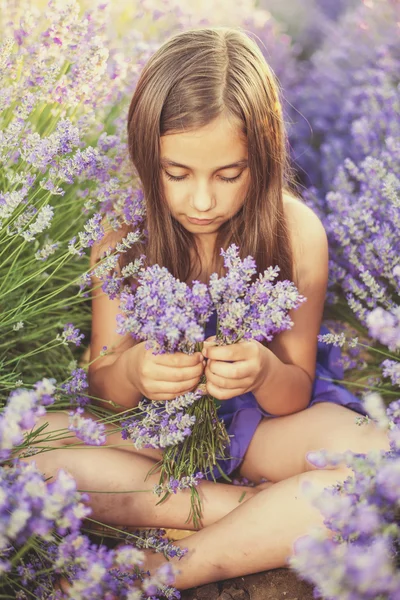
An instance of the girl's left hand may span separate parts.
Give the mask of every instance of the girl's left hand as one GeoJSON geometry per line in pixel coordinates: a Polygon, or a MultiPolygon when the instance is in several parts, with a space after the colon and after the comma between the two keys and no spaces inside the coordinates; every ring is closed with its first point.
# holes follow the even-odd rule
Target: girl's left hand
{"type": "Polygon", "coordinates": [[[253,391],[261,385],[268,373],[269,350],[259,342],[255,340],[242,341],[231,345],[218,346],[214,345],[215,336],[205,341],[202,353],[208,359],[205,371],[207,382],[207,392],[219,400],[227,400],[238,395],[253,391]]]}

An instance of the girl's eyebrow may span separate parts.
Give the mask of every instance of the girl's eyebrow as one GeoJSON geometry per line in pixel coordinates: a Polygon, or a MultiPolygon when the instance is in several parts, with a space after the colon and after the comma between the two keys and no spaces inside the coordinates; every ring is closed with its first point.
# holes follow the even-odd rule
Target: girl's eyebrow
{"type": "MultiPolygon", "coordinates": [[[[242,159],[238,161],[237,162],[222,166],[219,167],[215,169],[215,171],[219,171],[219,170],[237,167],[242,167],[247,166],[248,162],[248,160],[246,159],[242,159]]],[[[165,166],[174,166],[183,168],[191,170],[191,167],[178,163],[169,159],[165,157],[161,159],[161,163],[165,166]]]]}

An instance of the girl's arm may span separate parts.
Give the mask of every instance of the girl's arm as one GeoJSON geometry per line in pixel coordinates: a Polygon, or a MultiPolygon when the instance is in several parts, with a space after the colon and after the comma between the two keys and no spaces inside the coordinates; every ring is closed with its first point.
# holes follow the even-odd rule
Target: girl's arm
{"type": "Polygon", "coordinates": [[[258,386],[253,391],[260,406],[272,414],[281,415],[293,413],[306,408],[309,403],[315,374],[317,346],[317,338],[320,328],[326,294],[328,275],[328,245],[326,233],[320,221],[313,211],[300,201],[295,200],[286,202],[286,213],[291,236],[294,260],[294,280],[299,290],[308,300],[290,314],[294,324],[291,329],[276,336],[264,353],[264,376],[258,386]]]}
{"type": "MultiPolygon", "coordinates": [[[[198,352],[192,355],[185,355],[181,353],[155,355],[145,348],[145,342],[135,342],[130,334],[122,335],[116,332],[117,314],[121,312],[119,308],[120,299],[111,300],[101,289],[101,281],[92,275],[92,330],[90,350],[89,383],[89,394],[93,397],[113,402],[118,406],[106,405],[117,413],[135,407],[144,396],[151,400],[169,400],[197,387],[204,369],[202,355],[198,352]],[[104,345],[113,353],[101,356],[104,345]]],[[[101,254],[101,249],[107,248],[103,239],[100,247],[92,245],[90,263],[93,268],[101,254]]],[[[92,400],[97,404],[104,405],[101,400],[92,400]]]]}
{"type": "Polygon", "coordinates": [[[254,340],[221,347],[205,345],[203,353],[208,359],[206,371],[208,392],[218,399],[224,400],[250,391],[254,393],[259,405],[266,411],[275,415],[285,415],[300,411],[309,405],[315,372],[317,347],[317,338],[320,328],[327,285],[328,269],[328,245],[325,231],[317,216],[299,200],[287,201],[285,205],[294,256],[294,280],[299,290],[308,299],[297,310],[290,312],[294,324],[292,329],[277,335],[267,347],[254,340]]]}
{"type": "MultiPolygon", "coordinates": [[[[89,388],[89,394],[93,397],[111,401],[117,404],[120,408],[113,407],[117,412],[131,408],[137,405],[142,396],[138,389],[132,382],[129,376],[129,362],[135,342],[129,334],[122,336],[116,332],[116,317],[119,312],[119,298],[112,300],[101,290],[101,280],[92,275],[92,322],[90,352],[90,363],[88,372],[89,388]],[[100,355],[105,345],[113,353],[102,356],[100,355]]],[[[94,244],[91,249],[90,260],[91,269],[95,266],[101,254],[107,247],[103,240],[98,244],[94,244]]],[[[94,403],[104,406],[104,402],[93,400],[94,403]]]]}

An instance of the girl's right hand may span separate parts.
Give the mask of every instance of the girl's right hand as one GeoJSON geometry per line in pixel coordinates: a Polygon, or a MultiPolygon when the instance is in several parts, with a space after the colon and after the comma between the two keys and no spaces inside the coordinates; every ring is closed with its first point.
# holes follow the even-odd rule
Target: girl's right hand
{"type": "Polygon", "coordinates": [[[179,352],[154,355],[152,351],[145,348],[145,342],[140,342],[126,351],[127,376],[132,385],[137,388],[140,393],[148,399],[157,401],[164,400],[170,400],[180,395],[195,389],[199,383],[205,367],[205,360],[200,351],[190,355],[179,352]]]}

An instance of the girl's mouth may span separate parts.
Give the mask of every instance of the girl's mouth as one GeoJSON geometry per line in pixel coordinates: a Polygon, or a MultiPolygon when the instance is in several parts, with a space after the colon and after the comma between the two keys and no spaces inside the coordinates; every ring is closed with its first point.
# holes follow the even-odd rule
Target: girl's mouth
{"type": "Polygon", "coordinates": [[[214,219],[199,219],[188,217],[187,216],[188,221],[193,224],[200,225],[208,225],[214,221],[214,219]]]}

